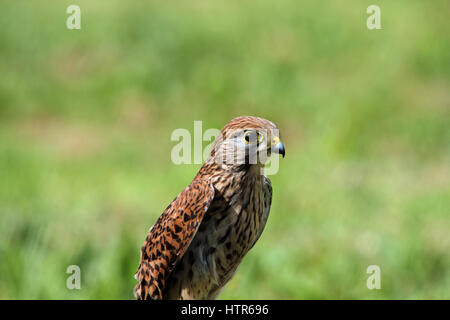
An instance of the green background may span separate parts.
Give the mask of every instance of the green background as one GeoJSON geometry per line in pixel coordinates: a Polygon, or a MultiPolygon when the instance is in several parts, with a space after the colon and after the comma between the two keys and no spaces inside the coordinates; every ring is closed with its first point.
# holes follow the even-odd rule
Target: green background
{"type": "Polygon", "coordinates": [[[190,182],[201,165],[175,165],[170,157],[174,144],[169,138],[177,127],[193,131],[193,120],[203,120],[203,129],[222,127],[238,115],[255,115],[270,119],[278,125],[287,151],[277,174],[271,177],[274,192],[271,214],[264,233],[219,298],[226,299],[427,299],[450,298],[450,35],[448,1],[339,1],[249,0],[132,1],[0,1],[0,299],[133,299],[134,275],[138,265],[139,251],[149,228],[174,197],[190,182]],[[66,7],[77,3],[81,8],[81,30],[66,29],[66,7]],[[368,30],[366,8],[373,3],[381,6],[381,30],[368,30]],[[78,265],[81,269],[81,290],[66,289],[67,266],[78,265]],[[380,266],[382,290],[369,290],[366,285],[368,265],[380,266]]]}

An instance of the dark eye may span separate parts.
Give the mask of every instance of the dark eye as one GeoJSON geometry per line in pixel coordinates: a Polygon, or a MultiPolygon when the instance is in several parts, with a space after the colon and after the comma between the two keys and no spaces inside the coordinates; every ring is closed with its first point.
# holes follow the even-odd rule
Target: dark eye
{"type": "Polygon", "coordinates": [[[260,133],[256,131],[249,131],[244,134],[244,139],[247,144],[251,142],[254,143],[254,142],[259,143],[263,140],[263,135],[260,133]]]}

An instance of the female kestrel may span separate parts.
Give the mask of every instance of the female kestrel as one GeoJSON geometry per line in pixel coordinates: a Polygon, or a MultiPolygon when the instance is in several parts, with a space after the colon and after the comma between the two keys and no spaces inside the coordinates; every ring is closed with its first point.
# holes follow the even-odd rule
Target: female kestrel
{"type": "Polygon", "coordinates": [[[142,247],[140,262],[135,278],[139,281],[134,290],[137,299],[214,299],[234,274],[243,258],[259,238],[265,226],[269,214],[272,197],[271,181],[263,174],[264,165],[272,152],[285,155],[284,146],[280,140],[276,125],[270,121],[258,117],[243,116],[231,120],[223,129],[213,144],[211,153],[189,186],[183,190],[165,210],[150,230],[142,247]]]}

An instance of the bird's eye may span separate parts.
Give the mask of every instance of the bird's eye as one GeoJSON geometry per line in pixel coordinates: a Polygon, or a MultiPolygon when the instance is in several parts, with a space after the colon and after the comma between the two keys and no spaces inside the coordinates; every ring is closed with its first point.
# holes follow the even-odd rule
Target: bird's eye
{"type": "Polygon", "coordinates": [[[263,142],[262,141],[264,137],[264,135],[257,131],[249,131],[244,134],[244,139],[247,144],[256,142],[257,143],[263,142]]]}

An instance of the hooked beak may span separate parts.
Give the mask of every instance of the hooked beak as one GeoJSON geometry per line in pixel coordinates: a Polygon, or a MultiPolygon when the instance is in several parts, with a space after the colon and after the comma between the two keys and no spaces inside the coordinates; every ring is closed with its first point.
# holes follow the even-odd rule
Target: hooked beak
{"type": "Polygon", "coordinates": [[[279,154],[283,156],[284,159],[285,155],[285,149],[284,145],[279,138],[280,137],[274,137],[272,140],[271,148],[272,152],[278,153],[279,154]]]}

